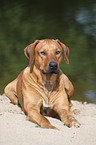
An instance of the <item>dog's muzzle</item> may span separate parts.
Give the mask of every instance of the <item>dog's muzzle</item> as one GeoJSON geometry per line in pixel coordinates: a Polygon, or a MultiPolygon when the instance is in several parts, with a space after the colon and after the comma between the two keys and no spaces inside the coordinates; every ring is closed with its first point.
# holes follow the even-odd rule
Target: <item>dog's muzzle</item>
{"type": "Polygon", "coordinates": [[[57,62],[51,62],[49,63],[49,67],[47,71],[48,72],[44,72],[44,70],[42,70],[43,75],[44,74],[48,74],[53,73],[58,74],[59,73],[58,64],[57,62]]]}

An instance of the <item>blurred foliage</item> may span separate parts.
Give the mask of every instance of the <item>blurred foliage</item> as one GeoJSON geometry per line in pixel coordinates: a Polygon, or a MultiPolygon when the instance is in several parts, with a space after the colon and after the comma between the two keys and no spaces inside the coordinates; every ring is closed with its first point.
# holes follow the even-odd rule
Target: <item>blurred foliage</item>
{"type": "MultiPolygon", "coordinates": [[[[7,1],[3,0],[2,2],[1,0],[0,11],[0,93],[3,93],[3,89],[7,83],[13,80],[20,72],[23,69],[28,65],[28,61],[24,55],[23,51],[25,47],[31,43],[32,43],[37,39],[42,39],[49,38],[58,39],[64,43],[69,47],[70,51],[69,59],[70,63],[69,65],[66,65],[63,60],[61,67],[62,71],[72,78],[77,79],[85,78],[83,79],[85,80],[90,78],[94,78],[94,73],[96,72],[96,68],[93,66],[96,65],[96,49],[92,49],[91,47],[94,47],[93,43],[90,43],[90,37],[88,36],[84,33],[81,25],[77,23],[75,19],[76,11],[82,7],[86,6],[89,8],[90,4],[94,4],[94,2],[92,3],[91,1],[91,3],[86,0],[83,3],[83,0],[77,2],[76,0],[71,1],[71,0],[66,2],[62,0],[59,1],[59,4],[56,0],[54,6],[54,1],[49,0],[48,2],[44,1],[45,0],[40,1],[36,0],[31,1],[29,0],[21,2],[22,1],[17,0],[16,2],[12,1],[7,1]]],[[[91,42],[95,42],[91,36],[91,42]]]]}

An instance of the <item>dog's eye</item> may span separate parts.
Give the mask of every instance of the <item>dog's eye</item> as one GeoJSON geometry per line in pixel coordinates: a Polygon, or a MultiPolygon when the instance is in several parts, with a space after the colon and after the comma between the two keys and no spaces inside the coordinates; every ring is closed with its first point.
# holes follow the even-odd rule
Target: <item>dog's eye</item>
{"type": "Polygon", "coordinates": [[[56,55],[60,54],[61,52],[60,51],[56,51],[56,55]]]}
{"type": "Polygon", "coordinates": [[[42,55],[46,55],[46,53],[47,52],[44,51],[40,52],[42,55]]]}

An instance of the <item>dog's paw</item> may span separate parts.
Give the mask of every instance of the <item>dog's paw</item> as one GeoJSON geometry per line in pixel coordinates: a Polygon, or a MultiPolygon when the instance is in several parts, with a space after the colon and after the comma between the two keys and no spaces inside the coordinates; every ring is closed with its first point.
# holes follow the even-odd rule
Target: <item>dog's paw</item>
{"type": "Polygon", "coordinates": [[[73,121],[70,126],[73,127],[71,126],[76,126],[74,127],[78,128],[82,125],[78,122],[77,121],[73,121]]]}
{"type": "Polygon", "coordinates": [[[40,126],[40,127],[50,129],[58,129],[54,126],[50,124],[52,123],[49,122],[45,123],[47,122],[43,122],[40,126]]]}
{"type": "Polygon", "coordinates": [[[57,130],[59,129],[54,126],[50,125],[45,125],[47,126],[41,126],[42,128],[53,129],[57,129],[57,130]]]}
{"type": "Polygon", "coordinates": [[[69,117],[70,127],[75,126],[77,128],[78,128],[82,125],[73,117],[71,116],[69,117]]]}
{"type": "Polygon", "coordinates": [[[54,126],[50,126],[49,129],[57,129],[57,130],[59,129],[54,126]]]}

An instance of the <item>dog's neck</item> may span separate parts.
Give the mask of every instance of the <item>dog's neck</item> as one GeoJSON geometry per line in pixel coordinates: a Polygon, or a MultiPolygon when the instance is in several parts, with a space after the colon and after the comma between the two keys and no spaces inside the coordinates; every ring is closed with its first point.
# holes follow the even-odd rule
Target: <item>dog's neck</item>
{"type": "Polygon", "coordinates": [[[59,74],[49,74],[45,75],[43,74],[42,76],[45,88],[49,91],[53,91],[53,90],[57,89],[57,88],[59,84],[59,74]]]}
{"type": "Polygon", "coordinates": [[[51,74],[43,74],[35,65],[33,68],[32,75],[36,83],[44,87],[44,89],[45,87],[47,91],[52,92],[54,90],[55,91],[59,86],[59,80],[60,82],[59,78],[60,74],[53,74],[55,73],[51,74]]]}

